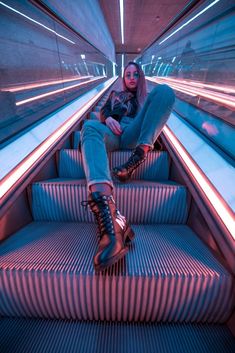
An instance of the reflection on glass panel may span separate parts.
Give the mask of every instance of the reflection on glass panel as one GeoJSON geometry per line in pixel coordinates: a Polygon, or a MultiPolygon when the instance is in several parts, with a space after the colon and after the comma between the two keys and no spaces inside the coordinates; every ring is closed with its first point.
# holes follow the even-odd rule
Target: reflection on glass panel
{"type": "Polygon", "coordinates": [[[78,97],[83,93],[113,75],[113,65],[107,58],[69,29],[66,28],[26,0],[18,1],[9,0],[0,2],[0,105],[1,109],[0,124],[0,144],[21,131],[63,105],[78,97]]]}
{"type": "Polygon", "coordinates": [[[234,124],[235,118],[234,114],[235,108],[235,10],[234,1],[206,1],[186,18],[147,50],[142,57],[138,59],[141,64],[146,75],[150,77],[153,82],[169,84],[175,91],[178,97],[189,102],[194,105],[234,124]]]}

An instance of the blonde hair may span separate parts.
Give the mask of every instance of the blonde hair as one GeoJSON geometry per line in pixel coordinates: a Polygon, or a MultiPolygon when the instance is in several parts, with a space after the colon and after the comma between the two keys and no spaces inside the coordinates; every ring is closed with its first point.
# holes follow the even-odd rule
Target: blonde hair
{"type": "Polygon", "coordinates": [[[140,107],[140,109],[143,105],[147,95],[146,83],[145,76],[142,69],[140,65],[134,62],[130,61],[126,66],[124,69],[123,76],[123,89],[124,91],[128,91],[128,88],[126,87],[125,80],[125,72],[128,67],[128,66],[133,65],[135,66],[139,75],[138,83],[137,88],[136,95],[138,103],[140,107]]]}

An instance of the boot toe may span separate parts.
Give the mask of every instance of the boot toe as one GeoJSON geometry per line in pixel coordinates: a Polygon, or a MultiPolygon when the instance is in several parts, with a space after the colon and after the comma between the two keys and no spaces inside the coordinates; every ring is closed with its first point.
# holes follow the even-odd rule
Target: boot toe
{"type": "Polygon", "coordinates": [[[94,257],[94,264],[95,270],[100,271],[98,270],[103,270],[106,268],[111,266],[117,262],[123,257],[125,256],[125,255],[128,251],[128,247],[122,247],[124,248],[120,248],[119,251],[113,252],[114,251],[109,251],[109,249],[104,249],[104,251],[98,252],[94,257]]]}
{"type": "Polygon", "coordinates": [[[127,181],[130,177],[126,169],[120,169],[117,167],[116,167],[112,169],[112,174],[116,180],[117,179],[119,181],[123,182],[127,181]]]}

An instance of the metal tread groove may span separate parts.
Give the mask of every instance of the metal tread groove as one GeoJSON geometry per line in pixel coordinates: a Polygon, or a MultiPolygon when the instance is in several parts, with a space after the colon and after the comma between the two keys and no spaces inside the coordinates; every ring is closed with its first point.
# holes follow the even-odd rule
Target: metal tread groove
{"type": "Polygon", "coordinates": [[[87,353],[142,353],[146,352],[151,353],[180,353],[184,352],[197,353],[233,353],[235,350],[235,339],[227,328],[223,325],[193,324],[162,324],[126,323],[87,322],[71,321],[31,319],[2,318],[0,321],[0,328],[1,332],[0,345],[1,352],[6,353],[26,353],[30,352],[39,353],[45,352],[58,353],[68,353],[72,352],[87,353]]]}
{"type": "Polygon", "coordinates": [[[233,278],[213,256],[205,246],[187,226],[175,225],[133,225],[136,236],[126,257],[102,273],[96,273],[93,268],[93,257],[97,247],[96,228],[94,224],[34,222],[18,232],[2,244],[0,251],[0,277],[2,292],[2,300],[0,304],[0,315],[9,316],[22,316],[71,319],[119,321],[198,322],[224,322],[229,316],[233,308],[233,278]]]}
{"type": "MultiPolygon", "coordinates": [[[[168,153],[165,151],[160,152],[154,151],[149,153],[147,158],[145,162],[136,170],[131,179],[137,180],[141,179],[148,180],[159,180],[163,181],[168,179],[169,175],[169,168],[168,153]]],[[[77,150],[69,149],[59,150],[59,154],[58,173],[60,178],[79,178],[77,179],[85,178],[82,157],[81,153],[77,150]]],[[[110,168],[120,165],[126,162],[130,156],[131,152],[130,150],[128,151],[116,151],[109,153],[110,168]]]]}
{"type": "MultiPolygon", "coordinates": [[[[156,182],[138,181],[134,180],[129,183],[123,184],[116,184],[114,194],[117,206],[121,213],[124,214],[131,223],[142,223],[146,224],[153,223],[185,224],[188,214],[188,206],[187,191],[185,187],[172,182],[156,182]]],[[[81,205],[81,201],[87,200],[87,189],[85,180],[55,179],[32,184],[32,213],[35,221],[94,222],[93,216],[91,212],[87,212],[81,205]]]]}

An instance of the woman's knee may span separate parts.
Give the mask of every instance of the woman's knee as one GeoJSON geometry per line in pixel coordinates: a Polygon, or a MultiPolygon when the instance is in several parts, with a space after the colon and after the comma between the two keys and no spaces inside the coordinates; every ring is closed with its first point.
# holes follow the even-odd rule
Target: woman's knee
{"type": "Polygon", "coordinates": [[[82,128],[81,133],[81,137],[82,139],[85,135],[96,132],[99,134],[102,133],[103,127],[101,122],[97,120],[92,120],[88,119],[90,120],[85,120],[85,121],[82,128]]]}
{"type": "Polygon", "coordinates": [[[92,111],[89,116],[90,119],[92,120],[96,120],[100,121],[100,112],[96,112],[92,111]]]}
{"type": "Polygon", "coordinates": [[[99,120],[95,120],[87,119],[89,120],[85,120],[83,126],[83,130],[92,129],[98,129],[96,130],[102,129],[102,125],[103,125],[99,120]]]}
{"type": "Polygon", "coordinates": [[[159,85],[152,90],[150,94],[152,95],[151,97],[151,101],[157,104],[159,104],[159,101],[161,101],[165,103],[168,107],[168,108],[172,108],[175,101],[175,95],[173,89],[169,86],[165,84],[161,84],[163,85],[159,85]]]}
{"type": "Polygon", "coordinates": [[[172,88],[166,84],[162,84],[158,85],[152,90],[150,94],[153,96],[158,95],[166,97],[168,96],[170,98],[175,98],[175,96],[174,92],[172,88]]]}

